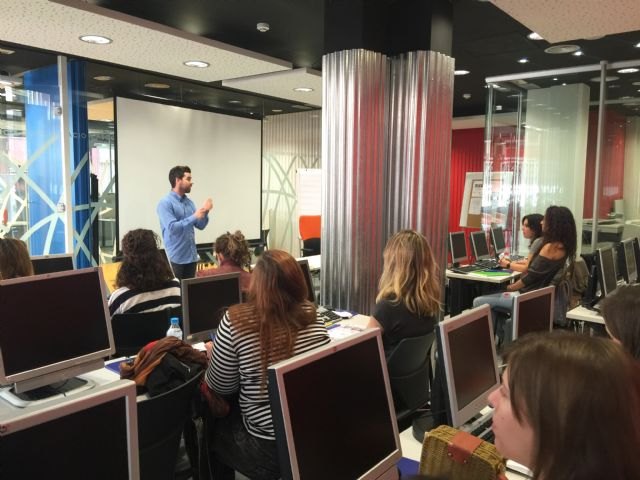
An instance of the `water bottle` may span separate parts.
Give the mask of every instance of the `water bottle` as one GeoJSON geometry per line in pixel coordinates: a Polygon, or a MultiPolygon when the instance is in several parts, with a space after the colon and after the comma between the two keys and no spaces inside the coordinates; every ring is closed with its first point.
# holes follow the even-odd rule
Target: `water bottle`
{"type": "Polygon", "coordinates": [[[167,331],[167,336],[173,336],[181,340],[183,339],[183,333],[180,327],[179,322],[179,318],[177,317],[172,317],[170,320],[170,326],[168,330],[167,331]]]}

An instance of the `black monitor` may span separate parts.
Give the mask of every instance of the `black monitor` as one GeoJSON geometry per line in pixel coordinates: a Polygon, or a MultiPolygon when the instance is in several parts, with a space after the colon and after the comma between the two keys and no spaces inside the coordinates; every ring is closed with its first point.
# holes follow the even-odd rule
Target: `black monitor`
{"type": "Polygon", "coordinates": [[[502,227],[492,227],[490,231],[491,241],[494,254],[497,257],[505,251],[506,247],[505,241],[504,234],[502,227]]]}
{"type": "Polygon", "coordinates": [[[139,469],[136,388],[134,382],[118,381],[113,384],[97,387],[78,396],[50,405],[17,409],[0,404],[0,470],[2,478],[11,479],[61,478],[70,479],[93,478],[116,479],[139,479],[139,469]]]}
{"type": "Polygon", "coordinates": [[[56,254],[52,255],[36,256],[30,258],[34,269],[34,274],[38,275],[39,274],[52,273],[73,270],[74,268],[73,258],[72,254],[56,254]]]}
{"type": "Polygon", "coordinates": [[[512,339],[514,340],[528,333],[537,332],[551,331],[553,327],[554,301],[555,286],[550,286],[517,295],[514,299],[514,304],[512,316],[513,320],[513,334],[512,339]]]}
{"type": "Polygon", "coordinates": [[[209,340],[212,333],[217,329],[224,314],[229,306],[241,303],[240,273],[228,273],[216,275],[182,280],[183,335],[186,342],[193,343],[209,340]]]}
{"type": "MultiPolygon", "coordinates": [[[[13,385],[13,393],[20,394],[39,387],[69,380],[78,375],[104,366],[104,358],[114,353],[110,317],[106,300],[106,286],[99,268],[83,269],[0,281],[0,385],[13,385]]],[[[12,394],[11,390],[1,389],[0,395],[12,394]]]]}
{"type": "Polygon", "coordinates": [[[615,264],[614,253],[613,248],[601,248],[596,250],[595,260],[597,265],[598,275],[598,281],[600,286],[601,298],[603,298],[611,294],[617,287],[617,276],[615,264]]]}
{"type": "Polygon", "coordinates": [[[489,305],[482,305],[439,323],[437,327],[438,345],[440,355],[438,360],[444,369],[445,395],[445,408],[447,412],[447,423],[457,429],[470,420],[488,405],[487,396],[499,386],[500,382],[497,365],[497,358],[491,313],[489,305]]]}
{"type": "Polygon", "coordinates": [[[634,252],[636,263],[636,271],[640,273],[640,240],[638,237],[634,237],[632,241],[633,241],[634,252]]]}
{"type": "Polygon", "coordinates": [[[449,246],[451,254],[452,262],[454,266],[458,266],[461,262],[466,263],[468,260],[468,256],[467,252],[465,234],[463,230],[458,232],[449,232],[449,246]]]}
{"type": "Polygon", "coordinates": [[[624,279],[627,284],[633,284],[637,282],[638,277],[637,266],[633,242],[633,239],[627,239],[620,243],[618,247],[618,261],[619,269],[624,279]]]}
{"type": "Polygon", "coordinates": [[[313,303],[316,304],[315,291],[313,285],[313,283],[309,265],[308,260],[300,257],[297,261],[301,268],[304,276],[307,287],[308,293],[308,300],[313,303]]]}
{"type": "Polygon", "coordinates": [[[401,454],[398,430],[380,334],[378,329],[370,329],[273,365],[268,370],[268,387],[277,445],[283,479],[323,480],[328,479],[365,479],[398,478],[387,475],[395,473],[401,454]]]}
{"type": "Polygon", "coordinates": [[[470,237],[474,256],[476,261],[481,260],[485,260],[490,259],[490,255],[487,243],[486,233],[483,230],[479,231],[471,232],[470,237]]]}

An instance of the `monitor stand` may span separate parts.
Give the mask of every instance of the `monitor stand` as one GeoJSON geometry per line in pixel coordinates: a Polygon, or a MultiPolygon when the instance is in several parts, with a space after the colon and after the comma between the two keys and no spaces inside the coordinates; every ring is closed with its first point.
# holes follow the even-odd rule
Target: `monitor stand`
{"type": "Polygon", "coordinates": [[[22,408],[37,405],[51,401],[55,399],[70,396],[92,388],[96,385],[93,381],[83,379],[76,377],[58,382],[33,389],[26,392],[16,393],[14,387],[11,387],[0,390],[0,397],[15,407],[22,408]]]}

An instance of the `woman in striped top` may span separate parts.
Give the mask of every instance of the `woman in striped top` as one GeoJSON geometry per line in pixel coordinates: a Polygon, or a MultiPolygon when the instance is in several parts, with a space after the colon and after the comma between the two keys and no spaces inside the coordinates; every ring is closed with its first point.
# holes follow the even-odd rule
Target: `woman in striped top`
{"type": "Polygon", "coordinates": [[[181,294],[179,280],[175,279],[166,258],[158,248],[158,236],[150,230],[142,229],[137,229],[127,232],[122,241],[123,253],[124,257],[116,278],[116,285],[118,289],[113,292],[109,299],[109,306],[110,314],[151,312],[173,307],[179,307],[181,303],[181,294]]]}
{"type": "Polygon", "coordinates": [[[225,396],[238,394],[238,405],[233,405],[231,414],[217,422],[213,430],[213,450],[219,466],[223,466],[224,472],[216,471],[216,478],[224,478],[231,473],[228,466],[253,479],[270,479],[280,477],[272,418],[267,389],[267,367],[274,363],[308,351],[325,344],[330,340],[324,324],[316,318],[315,306],[307,300],[308,294],[302,271],[295,259],[285,251],[269,250],[264,253],[255,265],[248,303],[232,306],[222,320],[217,334],[206,376],[207,383],[212,390],[225,396]]]}

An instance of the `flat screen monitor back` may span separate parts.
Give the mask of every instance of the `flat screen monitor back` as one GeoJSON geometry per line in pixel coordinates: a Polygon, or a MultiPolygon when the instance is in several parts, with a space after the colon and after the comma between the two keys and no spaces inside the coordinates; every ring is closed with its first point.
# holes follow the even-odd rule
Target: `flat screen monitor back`
{"type": "Polygon", "coordinates": [[[73,270],[74,269],[73,258],[72,254],[58,254],[54,255],[36,256],[30,258],[33,266],[34,272],[35,275],[50,273],[73,270]]]}
{"type": "Polygon", "coordinates": [[[523,335],[534,332],[552,331],[553,325],[554,301],[555,287],[551,286],[521,294],[515,297],[514,301],[513,318],[513,338],[514,340],[523,335]]]}
{"type": "Polygon", "coordinates": [[[439,347],[445,374],[446,389],[448,398],[446,404],[449,424],[457,429],[488,405],[487,397],[500,383],[497,367],[497,357],[490,309],[488,305],[483,305],[438,323],[439,347]]]}
{"type": "Polygon", "coordinates": [[[601,297],[605,297],[611,294],[617,287],[617,275],[614,256],[614,252],[612,248],[604,248],[602,249],[597,249],[596,253],[596,257],[598,272],[598,279],[601,291],[601,297]]]}
{"type": "Polygon", "coordinates": [[[184,338],[188,343],[195,343],[208,340],[212,332],[217,329],[226,310],[230,306],[241,302],[240,273],[229,273],[198,278],[186,279],[182,281],[182,295],[184,338]]]}
{"type": "Polygon", "coordinates": [[[633,240],[633,244],[634,252],[636,263],[636,270],[639,274],[639,278],[640,276],[640,238],[634,236],[633,240]]]}
{"type": "Polygon", "coordinates": [[[490,258],[490,254],[488,248],[486,235],[484,231],[475,231],[470,234],[471,241],[475,259],[478,260],[485,260],[490,258]]]}
{"type": "Polygon", "coordinates": [[[379,331],[368,330],[269,367],[269,391],[280,464],[289,466],[280,473],[284,479],[324,480],[329,479],[374,479],[393,469],[401,456],[399,439],[384,355],[379,331]],[[313,378],[313,388],[309,387],[313,378]]]}
{"type": "Polygon", "coordinates": [[[506,248],[506,245],[504,236],[504,232],[502,227],[492,227],[490,232],[492,245],[494,252],[495,256],[498,256],[504,252],[506,248]]]}
{"type": "Polygon", "coordinates": [[[297,259],[297,261],[301,268],[307,287],[308,295],[308,300],[313,303],[316,304],[315,292],[313,282],[309,265],[308,260],[303,258],[297,259]]]}
{"type": "Polygon", "coordinates": [[[638,275],[634,248],[633,239],[629,239],[622,242],[618,251],[620,258],[619,264],[622,268],[621,269],[624,279],[627,284],[633,284],[637,282],[638,275]]]}
{"type": "Polygon", "coordinates": [[[456,265],[462,262],[466,263],[468,259],[465,235],[464,231],[457,232],[453,232],[449,233],[449,246],[451,254],[453,264],[456,265]]]}

